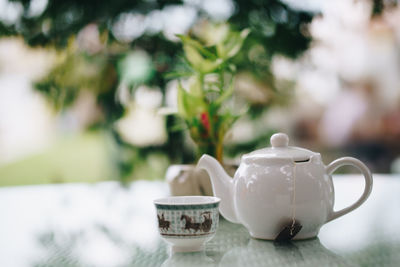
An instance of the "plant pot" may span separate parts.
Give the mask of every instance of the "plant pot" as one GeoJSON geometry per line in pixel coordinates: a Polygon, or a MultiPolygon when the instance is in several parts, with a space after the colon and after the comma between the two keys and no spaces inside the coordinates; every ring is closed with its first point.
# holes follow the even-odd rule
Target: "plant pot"
{"type": "MultiPolygon", "coordinates": [[[[207,196],[212,196],[213,194],[211,182],[208,174],[205,170],[201,170],[195,169],[196,165],[188,164],[184,165],[172,165],[167,169],[166,176],[166,180],[169,186],[171,195],[174,196],[202,195],[207,196]]],[[[225,169],[229,175],[233,176],[238,166],[236,165],[225,165],[225,169]]]]}

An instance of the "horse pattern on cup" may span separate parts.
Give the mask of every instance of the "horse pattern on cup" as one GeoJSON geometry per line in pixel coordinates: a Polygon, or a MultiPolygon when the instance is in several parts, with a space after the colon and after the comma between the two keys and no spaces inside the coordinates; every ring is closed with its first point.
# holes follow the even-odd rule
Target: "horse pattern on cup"
{"type": "Polygon", "coordinates": [[[183,238],[188,237],[192,238],[197,236],[202,237],[213,234],[215,233],[219,218],[218,206],[213,204],[209,204],[205,205],[185,205],[179,206],[157,205],[157,214],[159,231],[161,235],[176,238],[183,238]]]}
{"type": "Polygon", "coordinates": [[[195,232],[200,231],[205,232],[209,232],[212,225],[211,213],[210,211],[206,211],[201,214],[204,218],[204,221],[200,223],[195,221],[192,217],[189,216],[182,213],[181,220],[185,220],[185,225],[184,229],[193,229],[195,232]]]}

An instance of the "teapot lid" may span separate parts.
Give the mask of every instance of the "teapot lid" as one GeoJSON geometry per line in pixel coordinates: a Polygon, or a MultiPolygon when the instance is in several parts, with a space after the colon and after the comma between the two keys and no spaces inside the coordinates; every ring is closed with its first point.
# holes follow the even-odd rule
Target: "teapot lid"
{"type": "Polygon", "coordinates": [[[243,157],[247,159],[260,158],[288,158],[292,159],[296,162],[308,161],[312,155],[320,154],[303,148],[288,146],[289,142],[289,138],[286,134],[282,133],[277,133],[272,135],[270,141],[272,147],[267,147],[262,149],[256,150],[243,156],[243,157]]]}

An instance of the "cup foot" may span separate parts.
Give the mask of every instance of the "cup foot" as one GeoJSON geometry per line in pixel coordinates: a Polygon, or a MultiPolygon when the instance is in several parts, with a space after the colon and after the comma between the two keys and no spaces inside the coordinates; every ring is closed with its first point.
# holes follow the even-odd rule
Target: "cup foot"
{"type": "Polygon", "coordinates": [[[199,245],[201,246],[171,246],[171,251],[172,253],[181,252],[192,252],[203,251],[204,249],[204,245],[199,245]]]}

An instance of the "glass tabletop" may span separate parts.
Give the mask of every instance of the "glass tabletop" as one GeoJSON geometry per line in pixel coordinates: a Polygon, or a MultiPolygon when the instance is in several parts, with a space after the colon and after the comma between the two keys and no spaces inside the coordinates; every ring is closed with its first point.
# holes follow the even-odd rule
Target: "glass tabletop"
{"type": "MultiPolygon", "coordinates": [[[[400,176],[375,175],[373,191],[369,199],[358,209],[323,226],[318,237],[310,240],[293,242],[286,245],[277,245],[272,242],[252,239],[243,226],[231,223],[221,218],[216,236],[207,244],[204,252],[186,253],[171,253],[168,246],[159,236],[157,228],[157,220],[152,200],[169,194],[167,185],[163,182],[136,181],[126,188],[115,182],[106,182],[95,184],[73,184],[0,188],[0,266],[14,267],[36,266],[100,266],[114,267],[135,266],[398,266],[400,259],[400,216],[398,212],[400,200],[400,176]]],[[[352,203],[361,195],[363,187],[363,179],[356,175],[335,176],[334,180],[336,193],[335,209],[339,209],[352,203]]]]}

